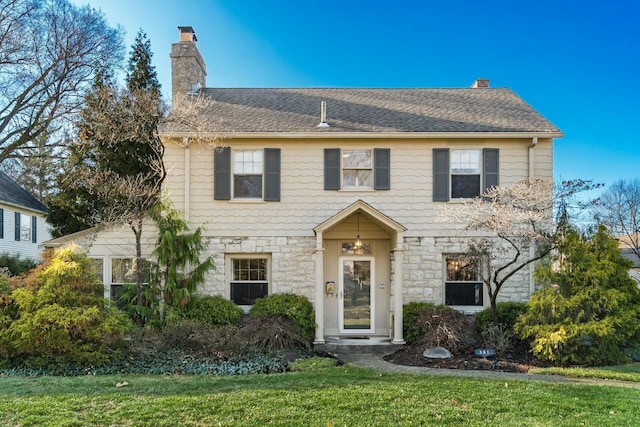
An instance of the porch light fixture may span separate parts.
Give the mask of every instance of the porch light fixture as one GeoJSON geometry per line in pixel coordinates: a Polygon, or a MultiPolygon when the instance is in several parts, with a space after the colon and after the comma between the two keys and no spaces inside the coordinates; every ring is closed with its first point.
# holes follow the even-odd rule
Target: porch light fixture
{"type": "Polygon", "coordinates": [[[357,215],[357,237],[354,244],[354,250],[358,250],[362,248],[363,246],[363,244],[360,238],[359,229],[359,224],[360,212],[358,212],[357,215]]]}

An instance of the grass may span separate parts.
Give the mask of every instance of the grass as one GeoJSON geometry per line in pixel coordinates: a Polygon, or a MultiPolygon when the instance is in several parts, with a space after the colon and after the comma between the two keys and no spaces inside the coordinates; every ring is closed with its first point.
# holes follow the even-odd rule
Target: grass
{"type": "Polygon", "coordinates": [[[341,426],[404,425],[472,426],[489,425],[512,426],[605,426],[640,425],[640,415],[636,404],[640,397],[640,390],[613,387],[525,381],[473,379],[419,375],[391,374],[348,366],[325,366],[317,360],[298,367],[300,371],[283,374],[240,376],[167,376],[133,375],[71,377],[4,377],[0,379],[0,425],[11,426],[219,426],[301,425],[334,427],[341,426]],[[116,389],[116,383],[126,382],[127,386],[116,389]]]}
{"type": "Polygon", "coordinates": [[[631,363],[631,364],[593,368],[572,367],[568,368],[533,368],[528,372],[534,374],[557,375],[579,378],[583,378],[604,379],[621,381],[640,382],[640,363],[631,363]]]}

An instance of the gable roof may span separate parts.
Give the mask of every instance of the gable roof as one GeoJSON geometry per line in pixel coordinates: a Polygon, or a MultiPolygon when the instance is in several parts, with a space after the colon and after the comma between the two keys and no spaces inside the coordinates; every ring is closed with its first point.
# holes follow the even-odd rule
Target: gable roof
{"type": "Polygon", "coordinates": [[[0,171],[0,201],[8,204],[33,210],[43,212],[47,212],[47,208],[39,201],[3,172],[0,171]]]}
{"type": "MultiPolygon", "coordinates": [[[[211,120],[217,131],[233,133],[307,133],[311,134],[356,133],[528,133],[546,134],[550,137],[562,137],[561,131],[508,88],[410,89],[323,88],[205,88],[200,93],[212,101],[211,108],[204,112],[211,120]],[[326,102],[326,121],[329,127],[318,127],[322,101],[326,102]]],[[[162,130],[165,135],[187,131],[176,124],[167,124],[162,130]]]]}

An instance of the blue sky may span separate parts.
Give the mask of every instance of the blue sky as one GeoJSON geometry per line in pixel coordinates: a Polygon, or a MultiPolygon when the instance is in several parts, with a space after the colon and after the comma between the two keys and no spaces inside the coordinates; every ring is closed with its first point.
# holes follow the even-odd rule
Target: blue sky
{"type": "Polygon", "coordinates": [[[313,0],[74,0],[78,5],[87,3],[103,11],[110,23],[124,27],[128,48],[141,27],[151,40],[155,64],[165,94],[170,93],[170,45],[179,39],[178,26],[193,26],[198,38],[198,46],[207,65],[207,87],[469,87],[477,77],[490,78],[492,87],[509,87],[562,130],[566,136],[556,141],[554,151],[554,174],[556,179],[589,179],[609,185],[617,180],[640,177],[640,30],[636,21],[640,6],[630,0],[606,2],[587,0],[580,1],[445,1],[313,0]]]}

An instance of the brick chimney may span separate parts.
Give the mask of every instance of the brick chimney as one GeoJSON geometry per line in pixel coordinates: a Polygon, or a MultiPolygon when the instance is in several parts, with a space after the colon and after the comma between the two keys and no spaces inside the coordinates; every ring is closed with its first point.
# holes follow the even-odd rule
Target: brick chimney
{"type": "Polygon", "coordinates": [[[206,67],[201,55],[196,46],[197,38],[194,29],[190,26],[179,26],[180,36],[180,41],[172,44],[170,56],[172,67],[172,100],[179,93],[196,93],[202,88],[206,87],[206,67]]]}
{"type": "Polygon", "coordinates": [[[471,87],[472,88],[489,88],[489,79],[485,78],[479,78],[475,80],[471,87]]]}

